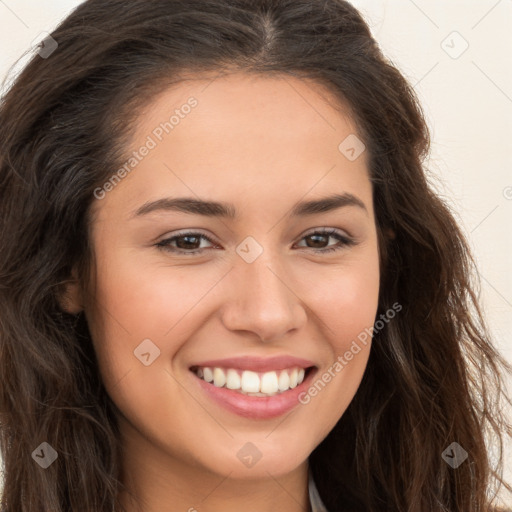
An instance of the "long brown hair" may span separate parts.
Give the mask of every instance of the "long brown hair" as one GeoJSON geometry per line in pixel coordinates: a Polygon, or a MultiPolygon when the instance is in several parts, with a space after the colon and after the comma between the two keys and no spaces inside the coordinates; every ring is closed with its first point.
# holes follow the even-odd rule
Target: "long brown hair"
{"type": "Polygon", "coordinates": [[[469,247],[448,206],[433,193],[423,161],[429,150],[429,135],[416,94],[397,69],[383,56],[359,12],[344,0],[87,0],[50,35],[58,45],[51,55],[35,55],[3,97],[0,107],[0,409],[0,445],[4,461],[4,488],[0,512],[112,512],[121,487],[119,440],[115,407],[102,385],[86,319],[62,311],[58,296],[74,265],[79,262],[84,283],[92,252],[88,236],[89,214],[96,187],[101,186],[126,159],[126,143],[140,107],[186,72],[241,70],[253,73],[277,73],[316,79],[349,105],[368,152],[381,259],[381,282],[377,318],[398,302],[404,308],[385,328],[376,332],[365,374],[356,395],[335,427],[310,456],[310,466],[322,499],[330,511],[490,511],[497,482],[512,490],[501,478],[503,437],[512,435],[511,423],[502,415],[502,404],[511,404],[502,379],[512,368],[494,347],[477,301],[479,282],[469,247]],[[43,471],[30,454],[45,441],[58,452],[58,461],[43,471]],[[455,441],[468,453],[468,459],[455,469],[443,460],[442,453],[455,441]],[[499,445],[499,457],[494,468],[489,442],[499,445]]]}

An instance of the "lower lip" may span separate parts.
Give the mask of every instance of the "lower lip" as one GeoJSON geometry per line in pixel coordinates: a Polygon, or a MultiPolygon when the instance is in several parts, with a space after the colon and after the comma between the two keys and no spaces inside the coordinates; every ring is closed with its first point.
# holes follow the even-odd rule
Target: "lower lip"
{"type": "Polygon", "coordinates": [[[226,409],[242,417],[253,419],[266,419],[278,417],[290,411],[300,403],[299,399],[299,395],[309,387],[311,381],[318,369],[316,367],[310,369],[303,382],[294,388],[273,396],[265,397],[250,396],[225,388],[219,388],[207,382],[200,378],[193,372],[191,372],[201,388],[211,398],[217,403],[226,409]]]}

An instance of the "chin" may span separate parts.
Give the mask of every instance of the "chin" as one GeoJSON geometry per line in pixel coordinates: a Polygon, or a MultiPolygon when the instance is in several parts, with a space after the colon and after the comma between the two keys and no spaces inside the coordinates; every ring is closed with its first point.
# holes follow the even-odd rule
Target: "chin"
{"type": "Polygon", "coordinates": [[[208,455],[208,461],[201,461],[212,471],[224,475],[228,475],[232,479],[248,480],[257,479],[268,479],[270,475],[277,477],[291,473],[308,459],[310,452],[297,448],[304,448],[304,444],[294,438],[290,438],[289,447],[267,441],[249,441],[250,435],[243,440],[231,441],[227,448],[215,454],[208,455]]]}

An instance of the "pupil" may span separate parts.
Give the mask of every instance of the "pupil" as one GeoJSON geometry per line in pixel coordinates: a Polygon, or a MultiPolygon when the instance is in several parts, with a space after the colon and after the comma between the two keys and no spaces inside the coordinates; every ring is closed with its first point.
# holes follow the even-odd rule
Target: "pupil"
{"type": "MultiPolygon", "coordinates": [[[[312,239],[325,238],[326,235],[310,235],[309,239],[310,238],[312,239]]],[[[314,243],[318,243],[319,242],[314,240],[313,239],[314,243]]],[[[317,247],[316,245],[313,247],[317,247]]],[[[321,243],[320,241],[319,243],[321,243]]]]}
{"type": "Polygon", "coordinates": [[[179,242],[181,240],[188,240],[193,239],[191,240],[196,240],[196,244],[197,242],[197,238],[199,237],[193,236],[183,236],[179,238],[178,237],[178,242],[177,245],[181,248],[186,248],[184,249],[191,248],[190,245],[190,244],[194,245],[194,243],[192,242],[185,242],[184,247],[182,247],[183,244],[179,242]]]}

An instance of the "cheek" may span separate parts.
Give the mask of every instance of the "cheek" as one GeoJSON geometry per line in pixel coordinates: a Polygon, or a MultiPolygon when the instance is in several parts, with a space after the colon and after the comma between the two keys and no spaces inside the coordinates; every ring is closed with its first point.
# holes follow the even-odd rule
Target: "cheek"
{"type": "Polygon", "coordinates": [[[360,333],[373,326],[377,312],[380,281],[378,253],[376,245],[372,243],[360,251],[349,254],[340,264],[321,266],[311,271],[306,280],[302,272],[302,284],[297,294],[301,297],[307,298],[304,301],[317,318],[317,324],[322,330],[323,337],[329,341],[332,350],[337,354],[344,353],[360,333]]]}
{"type": "Polygon", "coordinates": [[[301,401],[309,410],[312,417],[322,418],[323,435],[327,435],[345,411],[356,393],[365,371],[371,347],[372,332],[378,308],[379,282],[379,273],[378,254],[376,248],[369,249],[363,258],[347,259],[336,269],[326,267],[322,272],[316,272],[314,283],[310,281],[309,287],[301,292],[304,297],[308,296],[308,305],[316,317],[316,324],[321,331],[321,337],[326,340],[325,363],[316,375],[301,401]]]}
{"type": "Polygon", "coordinates": [[[338,354],[345,351],[352,340],[356,339],[359,334],[374,324],[378,303],[379,282],[377,273],[366,267],[364,271],[341,275],[339,279],[329,287],[325,286],[322,295],[322,305],[319,309],[325,322],[329,328],[326,332],[326,338],[330,340],[333,347],[338,354]]]}
{"type": "Polygon", "coordinates": [[[105,383],[113,385],[129,372],[142,366],[133,353],[145,339],[150,339],[161,353],[155,366],[172,357],[200,325],[204,309],[208,304],[208,293],[225,271],[200,266],[164,266],[161,261],[149,263],[135,257],[128,252],[103,252],[97,259],[95,300],[88,318],[94,344],[105,383]]]}

